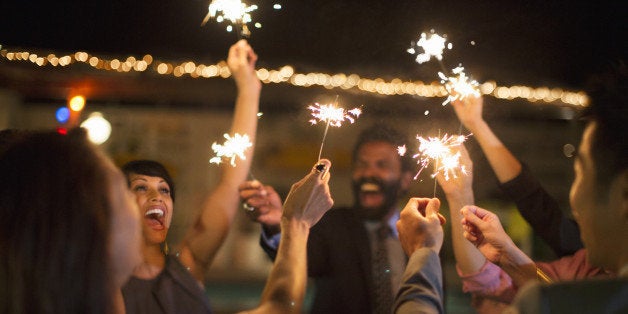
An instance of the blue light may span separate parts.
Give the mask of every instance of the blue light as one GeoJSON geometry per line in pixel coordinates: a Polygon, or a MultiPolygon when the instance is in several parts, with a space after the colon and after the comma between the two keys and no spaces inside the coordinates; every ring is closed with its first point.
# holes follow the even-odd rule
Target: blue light
{"type": "Polygon", "coordinates": [[[70,112],[68,108],[66,107],[60,107],[56,112],[56,118],[58,122],[63,124],[63,123],[67,122],[70,116],[70,112]]]}

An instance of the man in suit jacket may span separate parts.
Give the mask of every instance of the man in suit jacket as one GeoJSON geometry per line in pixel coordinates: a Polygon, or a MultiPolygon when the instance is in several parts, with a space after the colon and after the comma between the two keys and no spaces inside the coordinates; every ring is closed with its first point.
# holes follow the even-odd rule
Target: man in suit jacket
{"type": "MultiPolygon", "coordinates": [[[[376,125],[363,131],[360,135],[353,151],[352,184],[354,199],[354,205],[348,208],[336,208],[331,210],[312,228],[308,242],[308,273],[315,281],[315,290],[311,313],[368,313],[391,312],[393,295],[397,291],[406,262],[406,257],[397,238],[395,225],[399,213],[397,205],[400,197],[404,195],[412,179],[413,162],[409,156],[399,156],[398,147],[408,144],[404,135],[386,125],[376,125]],[[391,287],[376,284],[373,274],[374,238],[380,226],[388,226],[391,231],[383,232],[389,265],[381,270],[391,287]],[[384,294],[390,294],[389,303],[375,301],[380,293],[376,292],[377,288],[386,288],[384,294]]],[[[276,251],[277,244],[274,240],[279,232],[278,223],[281,216],[281,200],[272,187],[263,185],[257,181],[249,181],[240,186],[240,195],[251,218],[263,224],[262,246],[272,258],[276,251]]]]}

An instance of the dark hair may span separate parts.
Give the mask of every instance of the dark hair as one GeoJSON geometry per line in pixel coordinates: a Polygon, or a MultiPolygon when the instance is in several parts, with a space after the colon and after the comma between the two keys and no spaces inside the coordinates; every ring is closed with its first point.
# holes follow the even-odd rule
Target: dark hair
{"type": "MultiPolygon", "coordinates": [[[[367,143],[378,142],[385,142],[397,147],[410,144],[406,135],[386,124],[374,124],[360,133],[354,147],[352,155],[352,160],[355,162],[358,156],[357,155],[360,148],[367,143]]],[[[412,171],[414,164],[411,158],[407,153],[403,156],[400,156],[402,171],[412,171]]]]}
{"type": "Polygon", "coordinates": [[[156,161],[148,160],[135,160],[129,162],[122,166],[122,170],[124,174],[127,179],[127,183],[130,184],[129,179],[131,174],[137,174],[163,178],[169,186],[170,190],[170,195],[174,203],[175,197],[175,187],[174,182],[171,177],[169,173],[164,166],[160,163],[156,161]]]}
{"type": "Polygon", "coordinates": [[[31,131],[15,129],[5,129],[0,131],[0,155],[12,145],[16,143],[25,138],[33,132],[31,131]]]}
{"type": "Polygon", "coordinates": [[[11,145],[0,157],[0,275],[0,313],[113,313],[113,281],[110,272],[112,268],[109,256],[109,240],[112,210],[109,196],[108,173],[104,156],[89,143],[84,131],[77,129],[63,135],[53,132],[33,132],[27,137],[11,145]]]}
{"type": "Polygon", "coordinates": [[[596,122],[596,128],[592,135],[590,150],[595,166],[598,185],[598,189],[606,189],[614,177],[626,169],[628,160],[627,156],[628,120],[628,69],[622,60],[610,66],[606,71],[593,77],[589,83],[588,94],[590,98],[590,105],[585,112],[585,117],[596,122]]]}

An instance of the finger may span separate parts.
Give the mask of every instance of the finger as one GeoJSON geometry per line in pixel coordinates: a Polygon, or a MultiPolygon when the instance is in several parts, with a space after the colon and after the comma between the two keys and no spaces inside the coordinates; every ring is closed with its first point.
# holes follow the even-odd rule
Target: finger
{"type": "Polygon", "coordinates": [[[478,227],[482,226],[485,222],[479,217],[476,214],[477,207],[473,206],[466,206],[461,209],[461,213],[466,220],[466,223],[474,225],[478,227]]]}
{"type": "Polygon", "coordinates": [[[238,188],[240,192],[241,191],[251,189],[260,189],[262,186],[261,182],[260,182],[256,180],[249,180],[251,181],[246,181],[240,184],[238,188]]]}
{"type": "Polygon", "coordinates": [[[328,173],[331,166],[331,162],[326,159],[322,159],[318,161],[318,163],[312,168],[313,173],[315,173],[319,174],[320,179],[323,179],[327,173],[328,173]]]}
{"type": "Polygon", "coordinates": [[[468,231],[464,231],[463,233],[463,237],[467,239],[469,241],[475,244],[478,238],[469,232],[468,231]]]}
{"type": "Polygon", "coordinates": [[[431,198],[433,199],[429,199],[427,203],[425,213],[426,211],[426,216],[431,215],[435,215],[439,212],[440,204],[440,200],[437,198],[431,198]]]}

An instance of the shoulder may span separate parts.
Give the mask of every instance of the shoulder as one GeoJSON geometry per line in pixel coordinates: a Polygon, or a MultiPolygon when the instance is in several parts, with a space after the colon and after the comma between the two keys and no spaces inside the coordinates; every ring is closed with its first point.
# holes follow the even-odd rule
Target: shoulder
{"type": "Polygon", "coordinates": [[[628,279],[624,278],[619,278],[608,280],[585,280],[569,282],[563,282],[550,285],[533,284],[523,287],[513,303],[513,313],[552,313],[569,311],[578,308],[587,313],[619,313],[628,311],[628,279]]]}

